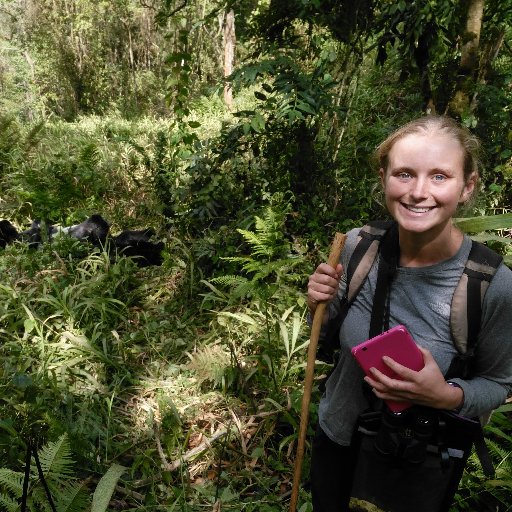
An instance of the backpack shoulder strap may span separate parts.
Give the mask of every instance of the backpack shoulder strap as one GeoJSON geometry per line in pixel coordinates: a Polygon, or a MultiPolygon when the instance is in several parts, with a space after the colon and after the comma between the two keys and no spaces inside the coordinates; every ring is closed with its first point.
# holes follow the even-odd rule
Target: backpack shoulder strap
{"type": "Polygon", "coordinates": [[[346,293],[348,306],[354,300],[361,288],[372,266],[379,251],[380,244],[385,235],[395,221],[374,221],[365,225],[360,231],[358,237],[358,241],[349,261],[346,274],[347,278],[347,289],[346,293]]]}
{"type": "Polygon", "coordinates": [[[471,357],[475,349],[481,325],[482,307],[484,297],[490,283],[503,259],[500,255],[478,242],[472,240],[472,246],[466,264],[459,282],[454,291],[451,306],[450,324],[453,342],[459,353],[471,357]]]}
{"type": "Polygon", "coordinates": [[[340,311],[336,316],[330,320],[325,333],[320,342],[317,354],[317,359],[330,363],[333,361],[335,351],[339,349],[339,332],[342,324],[348,312],[350,306],[360,290],[372,266],[379,251],[380,244],[385,235],[395,221],[372,221],[361,228],[358,234],[357,242],[348,262],[346,270],[346,288],[345,295],[342,301],[340,311]]]}

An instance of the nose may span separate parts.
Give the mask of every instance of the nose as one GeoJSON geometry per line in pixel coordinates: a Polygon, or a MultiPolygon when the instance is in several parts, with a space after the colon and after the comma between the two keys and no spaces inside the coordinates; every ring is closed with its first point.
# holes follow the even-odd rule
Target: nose
{"type": "Polygon", "coordinates": [[[414,201],[418,202],[427,198],[429,194],[428,189],[428,180],[423,177],[416,177],[411,184],[411,188],[409,192],[411,197],[414,201]]]}

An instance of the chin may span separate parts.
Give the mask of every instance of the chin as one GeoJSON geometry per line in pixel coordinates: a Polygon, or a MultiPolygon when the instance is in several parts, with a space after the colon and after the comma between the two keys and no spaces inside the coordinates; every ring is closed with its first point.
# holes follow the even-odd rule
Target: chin
{"type": "Polygon", "coordinates": [[[424,219],[404,219],[403,217],[397,216],[395,218],[399,225],[400,229],[406,232],[419,234],[426,233],[434,233],[438,234],[442,232],[446,228],[449,223],[449,219],[442,221],[436,221],[424,219]]]}

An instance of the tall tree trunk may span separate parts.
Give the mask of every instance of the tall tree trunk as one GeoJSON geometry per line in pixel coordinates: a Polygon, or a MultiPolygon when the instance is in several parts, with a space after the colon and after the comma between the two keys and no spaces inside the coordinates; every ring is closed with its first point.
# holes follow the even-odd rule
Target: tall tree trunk
{"type": "Polygon", "coordinates": [[[474,72],[478,62],[478,55],[480,36],[483,14],[484,4],[484,0],[471,0],[468,5],[468,9],[466,25],[466,29],[463,38],[464,43],[461,50],[461,59],[459,69],[463,74],[469,75],[474,72]]]}
{"type": "Polygon", "coordinates": [[[235,32],[234,13],[231,9],[226,15],[224,21],[224,76],[225,80],[224,93],[224,102],[231,111],[233,104],[232,87],[230,82],[227,81],[227,77],[233,72],[236,39],[235,32]]]}
{"type": "Polygon", "coordinates": [[[455,117],[460,117],[465,113],[474,109],[476,105],[472,99],[472,95],[478,72],[480,35],[482,24],[484,6],[485,0],[469,0],[467,12],[466,27],[463,37],[463,45],[461,49],[461,58],[459,66],[457,82],[454,94],[450,100],[447,109],[447,113],[455,117]]]}

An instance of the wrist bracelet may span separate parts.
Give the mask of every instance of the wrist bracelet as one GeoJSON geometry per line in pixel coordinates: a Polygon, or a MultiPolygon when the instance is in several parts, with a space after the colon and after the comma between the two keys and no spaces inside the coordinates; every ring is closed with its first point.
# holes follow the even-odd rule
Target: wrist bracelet
{"type": "Polygon", "coordinates": [[[462,398],[462,400],[459,406],[453,409],[452,410],[457,413],[459,413],[462,408],[464,404],[464,393],[463,389],[458,383],[450,381],[447,381],[447,384],[453,387],[455,387],[461,389],[463,393],[462,398]]]}

